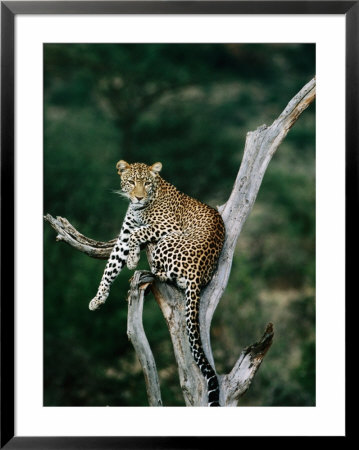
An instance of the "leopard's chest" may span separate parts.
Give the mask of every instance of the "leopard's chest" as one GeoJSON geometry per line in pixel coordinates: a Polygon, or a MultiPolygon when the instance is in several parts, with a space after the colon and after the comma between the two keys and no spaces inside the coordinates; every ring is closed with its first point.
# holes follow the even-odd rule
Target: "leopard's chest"
{"type": "Polygon", "coordinates": [[[148,225],[153,227],[162,229],[165,228],[170,230],[174,228],[172,227],[178,228],[178,219],[176,215],[172,205],[168,205],[163,203],[158,205],[151,206],[140,211],[134,211],[134,219],[139,226],[144,226],[148,225]]]}

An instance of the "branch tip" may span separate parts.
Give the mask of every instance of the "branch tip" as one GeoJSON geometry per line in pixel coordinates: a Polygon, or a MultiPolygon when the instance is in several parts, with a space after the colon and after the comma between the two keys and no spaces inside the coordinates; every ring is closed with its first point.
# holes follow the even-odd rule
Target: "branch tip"
{"type": "Polygon", "coordinates": [[[246,354],[250,353],[252,357],[258,358],[259,357],[262,359],[265,355],[269,349],[272,344],[274,335],[273,325],[272,323],[268,323],[268,324],[261,339],[257,342],[251,345],[244,350],[245,354],[246,354]]]}

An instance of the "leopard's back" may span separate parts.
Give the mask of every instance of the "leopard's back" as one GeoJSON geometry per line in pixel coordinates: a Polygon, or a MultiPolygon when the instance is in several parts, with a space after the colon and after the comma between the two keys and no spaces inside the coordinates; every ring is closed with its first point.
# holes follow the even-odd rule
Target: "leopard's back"
{"type": "Polygon", "coordinates": [[[201,287],[209,282],[214,271],[222,248],[225,236],[225,227],[221,216],[215,209],[181,192],[165,181],[161,180],[156,199],[151,208],[147,209],[144,215],[145,222],[158,227],[161,232],[165,228],[169,233],[158,241],[154,256],[155,264],[161,262],[165,264],[165,270],[171,279],[187,277],[192,281],[194,276],[196,281],[201,287]]]}

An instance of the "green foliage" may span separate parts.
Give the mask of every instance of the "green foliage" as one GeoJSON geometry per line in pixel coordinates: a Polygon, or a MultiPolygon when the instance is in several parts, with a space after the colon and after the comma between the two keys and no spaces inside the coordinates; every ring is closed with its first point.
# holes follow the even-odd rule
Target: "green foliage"
{"type": "MultiPolygon", "coordinates": [[[[45,44],[44,52],[44,212],[66,217],[84,234],[95,239],[110,240],[118,234],[127,206],[126,201],[113,192],[120,188],[114,164],[120,159],[150,163],[160,160],[163,164],[163,177],[185,192],[214,206],[226,202],[240,164],[246,133],[275,119],[295,93],[315,74],[315,46],[307,44],[245,44],[45,44]]],[[[272,321],[275,327],[274,343],[242,405],[315,405],[315,308],[314,303],[315,259],[315,111],[312,105],[296,123],[270,164],[253,210],[242,232],[235,255],[229,284],[213,320],[212,342],[218,373],[229,372],[243,348],[258,339],[267,322],[272,321]]],[[[127,308],[126,299],[130,272],[125,268],[114,284],[110,297],[99,313],[88,311],[88,302],[96,292],[105,263],[88,257],[61,243],[56,243],[54,231],[46,224],[44,230],[44,404],[60,406],[134,406],[147,404],[142,372],[126,333],[127,308]]],[[[175,361],[166,325],[154,299],[148,296],[144,311],[144,325],[157,362],[164,405],[183,405],[175,361]]],[[[147,267],[146,259],[141,257],[141,267],[147,267]]]]}

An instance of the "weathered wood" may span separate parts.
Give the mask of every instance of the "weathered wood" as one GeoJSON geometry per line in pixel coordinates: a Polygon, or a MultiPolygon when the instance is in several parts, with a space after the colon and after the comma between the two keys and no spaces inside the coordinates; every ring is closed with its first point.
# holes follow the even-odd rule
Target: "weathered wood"
{"type": "Polygon", "coordinates": [[[186,406],[207,406],[208,401],[207,396],[207,388],[205,380],[195,362],[191,353],[186,330],[185,309],[185,303],[183,300],[183,293],[178,289],[172,285],[155,281],[151,287],[152,292],[159,306],[166,321],[171,339],[178,368],[180,383],[186,406]]]}
{"type": "Polygon", "coordinates": [[[131,285],[128,297],[128,307],[127,334],[134,348],[141,365],[144,374],[147,393],[150,406],[162,406],[160,387],[155,361],[143,327],[142,317],[143,315],[143,306],[145,289],[148,282],[153,280],[153,275],[149,281],[142,276],[147,274],[136,270],[131,280],[131,285]]]}
{"type": "MultiPolygon", "coordinates": [[[[226,238],[216,273],[211,282],[204,290],[201,295],[200,316],[201,333],[203,346],[209,360],[213,362],[210,340],[210,328],[213,315],[228,282],[235,248],[242,228],[251,211],[255,201],[265,172],[271,159],[288,132],[300,115],[315,99],[316,89],[316,80],[314,77],[296,94],[276,120],[269,127],[262,125],[253,132],[247,133],[243,158],[230,196],[227,202],[218,208],[226,227],[226,238]]],[[[233,401],[227,398],[228,403],[233,401]]]]}
{"type": "MultiPolygon", "coordinates": [[[[227,202],[218,208],[223,218],[226,228],[226,238],[216,271],[210,283],[201,293],[200,322],[202,341],[205,352],[209,361],[215,368],[210,342],[210,328],[213,315],[227,285],[237,240],[256,199],[262,180],[270,160],[290,129],[301,114],[315,98],[316,82],[314,77],[290,102],[278,118],[268,128],[265,124],[247,135],[242,162],[230,196],[227,202]]],[[[206,383],[191,355],[185,324],[185,298],[184,293],[172,285],[155,280],[150,287],[166,320],[172,341],[179,372],[180,382],[186,405],[207,405],[206,383]]],[[[222,406],[236,406],[240,397],[248,390],[253,378],[272,342],[273,334],[273,326],[269,323],[261,340],[243,351],[230,373],[226,375],[219,375],[220,391],[220,402],[222,406]]],[[[61,240],[94,258],[107,259],[116,240],[100,242],[87,238],[76,230],[66,219],[59,217],[55,219],[48,214],[44,217],[58,233],[57,240],[61,240]]],[[[147,375],[148,366],[154,367],[150,361],[153,357],[149,347],[141,347],[134,338],[136,354],[144,360],[143,364],[147,384],[154,384],[147,387],[150,405],[156,403],[160,397],[156,377],[147,375]]],[[[131,285],[131,294],[138,298],[139,304],[136,311],[136,319],[132,319],[131,326],[138,325],[142,314],[141,297],[138,293],[140,278],[133,278],[131,285]]],[[[143,327],[130,332],[139,335],[141,341],[147,342],[143,327]]],[[[147,258],[151,258],[152,245],[147,247],[147,258]]]]}
{"type": "Polygon", "coordinates": [[[219,378],[221,399],[221,404],[228,406],[237,406],[238,401],[243,394],[247,391],[252,381],[254,376],[262,362],[265,355],[271,346],[274,333],[273,330],[273,325],[269,323],[260,341],[244,349],[229,375],[220,376],[219,378]]]}
{"type": "Polygon", "coordinates": [[[48,214],[43,217],[54,229],[58,234],[55,240],[65,242],[80,251],[96,259],[108,259],[112,249],[116,241],[116,238],[110,241],[106,242],[97,241],[86,237],[73,227],[67,219],[59,216],[55,218],[48,214]]]}

